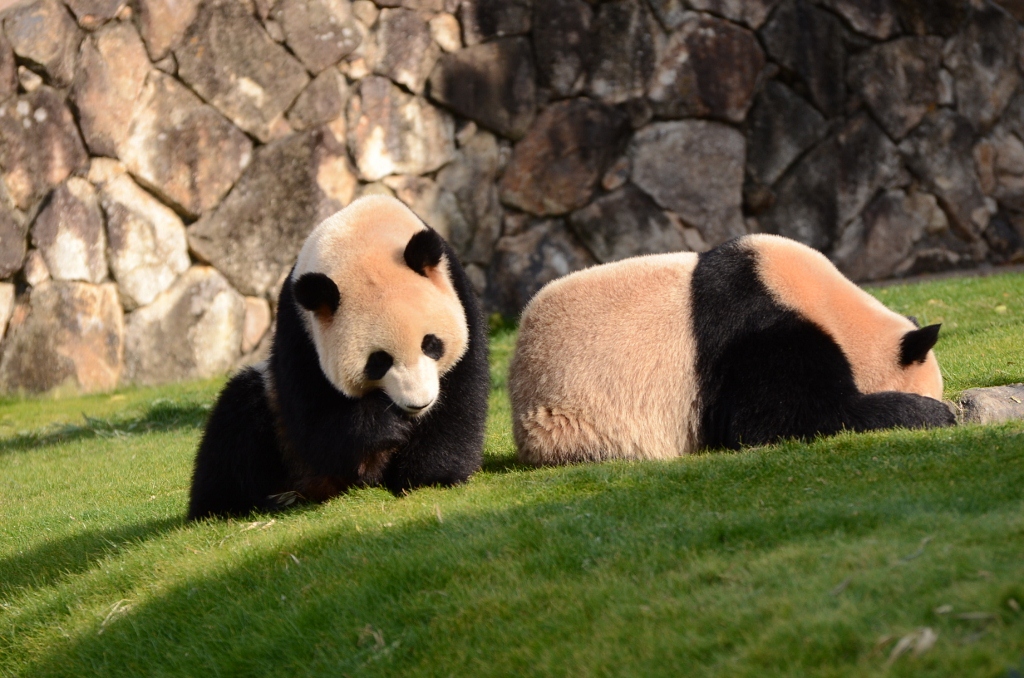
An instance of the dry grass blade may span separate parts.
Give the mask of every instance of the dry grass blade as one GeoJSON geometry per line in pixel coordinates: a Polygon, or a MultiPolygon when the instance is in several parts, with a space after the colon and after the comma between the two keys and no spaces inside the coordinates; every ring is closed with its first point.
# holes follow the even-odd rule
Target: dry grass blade
{"type": "Polygon", "coordinates": [[[831,596],[835,597],[841,594],[849,586],[851,582],[851,578],[847,577],[837,585],[829,592],[831,596]]]}
{"type": "Polygon", "coordinates": [[[902,637],[897,643],[891,652],[885,666],[890,666],[903,655],[912,650],[914,655],[918,656],[931,649],[937,641],[938,635],[934,630],[928,627],[923,627],[912,632],[902,637]]]}
{"type": "Polygon", "coordinates": [[[372,643],[375,650],[378,651],[384,648],[385,644],[383,633],[370,624],[366,624],[360,632],[358,644],[361,648],[372,643]]]}
{"type": "Polygon", "coordinates": [[[434,508],[435,516],[439,524],[444,522],[439,505],[435,503],[434,508]]]}
{"type": "Polygon", "coordinates": [[[126,599],[121,599],[113,604],[105,617],[101,623],[96,635],[101,635],[104,631],[108,624],[112,622],[116,617],[128,611],[132,606],[130,602],[126,599]]]}

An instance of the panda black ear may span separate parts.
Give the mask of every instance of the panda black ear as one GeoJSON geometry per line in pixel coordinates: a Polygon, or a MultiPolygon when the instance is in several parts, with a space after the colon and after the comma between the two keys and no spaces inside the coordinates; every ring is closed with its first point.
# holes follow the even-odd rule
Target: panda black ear
{"type": "Polygon", "coordinates": [[[334,281],[326,275],[321,273],[305,273],[294,283],[294,294],[297,301],[302,307],[313,312],[323,319],[328,319],[334,315],[340,304],[340,293],[334,281]]]}
{"type": "Polygon", "coordinates": [[[928,326],[908,332],[902,337],[900,352],[900,364],[905,367],[915,363],[923,362],[927,356],[928,351],[937,343],[941,323],[928,326]]]}
{"type": "Polygon", "coordinates": [[[440,235],[434,229],[428,228],[413,235],[406,247],[404,253],[404,260],[408,266],[422,276],[426,276],[426,269],[436,267],[440,262],[444,252],[443,243],[440,235]]]}

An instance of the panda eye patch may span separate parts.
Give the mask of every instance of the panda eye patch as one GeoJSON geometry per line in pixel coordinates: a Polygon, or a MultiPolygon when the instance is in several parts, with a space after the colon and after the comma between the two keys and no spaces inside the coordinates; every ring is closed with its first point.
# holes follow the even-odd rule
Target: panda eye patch
{"type": "Polygon", "coordinates": [[[421,345],[422,351],[425,355],[434,360],[438,360],[444,355],[444,343],[440,338],[433,334],[429,334],[424,337],[421,345]]]}
{"type": "Polygon", "coordinates": [[[364,371],[366,378],[371,381],[381,380],[391,367],[394,361],[391,355],[384,351],[376,351],[369,356],[364,371]]]}

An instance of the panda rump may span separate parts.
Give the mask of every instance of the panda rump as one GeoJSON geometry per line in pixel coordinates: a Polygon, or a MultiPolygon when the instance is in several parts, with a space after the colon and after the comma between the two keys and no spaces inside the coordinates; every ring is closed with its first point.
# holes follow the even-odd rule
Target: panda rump
{"type": "Polygon", "coordinates": [[[522,461],[534,464],[557,464],[610,459],[663,459],[708,448],[735,448],[791,438],[807,439],[846,430],[860,431],[896,427],[946,426],[955,421],[942,401],[942,377],[932,349],[938,337],[938,326],[917,329],[911,320],[891,311],[847,279],[819,252],[786,238],[756,234],[736,239],[705,253],[678,253],[638,257],[591,268],[556,280],[541,290],[524,310],[509,377],[514,434],[522,461]]]}
{"type": "Polygon", "coordinates": [[[400,202],[387,196],[364,197],[320,224],[307,239],[279,295],[276,327],[269,360],[242,370],[229,380],[214,406],[196,456],[187,518],[192,519],[281,509],[297,501],[323,501],[354,486],[382,485],[395,493],[426,485],[451,485],[464,481],[480,467],[489,387],[487,335],[482,313],[467,277],[450,246],[400,202]]]}

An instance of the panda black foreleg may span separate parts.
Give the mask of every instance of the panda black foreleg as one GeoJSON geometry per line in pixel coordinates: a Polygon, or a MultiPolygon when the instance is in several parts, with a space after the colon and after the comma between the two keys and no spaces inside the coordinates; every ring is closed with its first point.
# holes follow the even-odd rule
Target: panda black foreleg
{"type": "Polygon", "coordinates": [[[951,426],[956,424],[954,415],[944,403],[934,399],[914,394],[899,392],[882,392],[865,395],[860,394],[853,398],[848,406],[846,416],[846,427],[855,431],[866,431],[893,428],[902,428],[913,429],[951,426]]]}
{"type": "Polygon", "coordinates": [[[220,394],[209,419],[196,457],[187,519],[194,520],[210,516],[244,515],[254,510],[273,510],[280,507],[269,496],[287,490],[287,472],[278,446],[274,415],[269,406],[262,376],[258,370],[249,367],[231,379],[220,394]]]}

